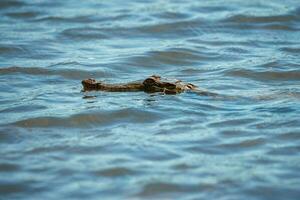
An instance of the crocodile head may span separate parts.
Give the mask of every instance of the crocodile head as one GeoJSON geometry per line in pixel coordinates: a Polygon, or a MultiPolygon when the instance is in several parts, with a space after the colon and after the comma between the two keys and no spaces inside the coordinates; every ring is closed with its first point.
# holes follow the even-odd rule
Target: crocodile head
{"type": "Polygon", "coordinates": [[[84,91],[95,90],[99,90],[115,92],[134,91],[143,91],[151,93],[158,92],[162,92],[166,94],[175,94],[180,93],[186,90],[192,90],[196,88],[197,87],[192,84],[186,84],[180,81],[171,82],[166,80],[162,80],[160,76],[154,75],[152,75],[144,80],[143,82],[132,83],[122,84],[106,84],[102,82],[98,82],[94,79],[86,79],[82,81],[82,84],[84,88],[83,92],[84,91]]]}
{"type": "Polygon", "coordinates": [[[173,82],[162,81],[160,76],[154,75],[152,75],[143,81],[144,89],[147,92],[151,92],[149,93],[156,92],[163,92],[167,94],[176,94],[182,92],[187,89],[186,86],[179,81],[173,82]]]}

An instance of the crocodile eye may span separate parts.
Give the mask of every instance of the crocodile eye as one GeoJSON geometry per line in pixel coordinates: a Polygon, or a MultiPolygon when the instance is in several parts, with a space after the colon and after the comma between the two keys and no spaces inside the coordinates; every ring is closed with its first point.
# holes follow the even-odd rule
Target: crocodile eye
{"type": "Polygon", "coordinates": [[[165,83],[164,86],[165,88],[170,89],[175,89],[176,88],[176,84],[172,83],[165,83]]]}
{"type": "Polygon", "coordinates": [[[147,87],[150,87],[158,85],[157,84],[157,82],[152,78],[146,78],[148,79],[144,80],[143,84],[147,87]]]}
{"type": "Polygon", "coordinates": [[[96,80],[94,79],[88,78],[90,79],[86,79],[81,82],[84,84],[92,84],[96,83],[96,80]]]}

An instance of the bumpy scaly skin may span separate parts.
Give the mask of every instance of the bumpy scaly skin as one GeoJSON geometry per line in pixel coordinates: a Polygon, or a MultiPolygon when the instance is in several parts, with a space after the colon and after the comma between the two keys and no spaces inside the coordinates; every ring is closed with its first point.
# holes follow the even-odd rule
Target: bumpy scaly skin
{"type": "Polygon", "coordinates": [[[107,91],[112,92],[123,92],[138,91],[142,91],[150,93],[158,92],[162,92],[166,94],[175,94],[183,92],[189,90],[197,91],[197,87],[195,85],[188,83],[184,83],[180,81],[172,82],[162,81],[160,76],[154,75],[152,75],[144,80],[143,82],[130,83],[122,84],[107,84],[102,82],[98,82],[94,79],[87,79],[82,81],[82,86],[83,84],[84,91],[95,90],[107,91]]]}

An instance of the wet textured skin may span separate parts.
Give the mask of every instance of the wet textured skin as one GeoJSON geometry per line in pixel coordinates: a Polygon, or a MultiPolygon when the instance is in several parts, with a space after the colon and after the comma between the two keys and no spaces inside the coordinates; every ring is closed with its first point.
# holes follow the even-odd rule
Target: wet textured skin
{"type": "Polygon", "coordinates": [[[86,79],[82,81],[83,89],[83,91],[87,91],[96,90],[112,92],[126,92],[143,91],[149,93],[161,92],[165,94],[176,94],[181,93],[185,91],[193,91],[199,93],[197,94],[214,96],[215,94],[199,90],[196,86],[190,83],[185,83],[181,81],[177,81],[173,82],[163,81],[160,76],[154,75],[153,75],[143,80],[145,81],[129,83],[121,84],[110,84],[104,83],[100,81],[96,81],[95,79],[86,79]]]}

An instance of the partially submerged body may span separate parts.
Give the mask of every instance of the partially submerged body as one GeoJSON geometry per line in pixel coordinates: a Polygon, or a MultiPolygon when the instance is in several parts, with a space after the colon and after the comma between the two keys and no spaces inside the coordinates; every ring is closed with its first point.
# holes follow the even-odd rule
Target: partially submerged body
{"type": "Polygon", "coordinates": [[[190,83],[185,83],[181,81],[177,81],[171,82],[162,80],[160,76],[154,75],[152,75],[144,80],[144,81],[129,83],[121,84],[109,84],[101,82],[102,81],[99,82],[94,79],[86,79],[82,81],[83,88],[84,91],[97,90],[112,92],[126,92],[143,91],[148,93],[152,93],[159,92],[166,94],[176,94],[181,93],[185,91],[193,91],[202,95],[213,96],[217,95],[216,94],[204,91],[199,90],[196,86],[190,83]]]}

